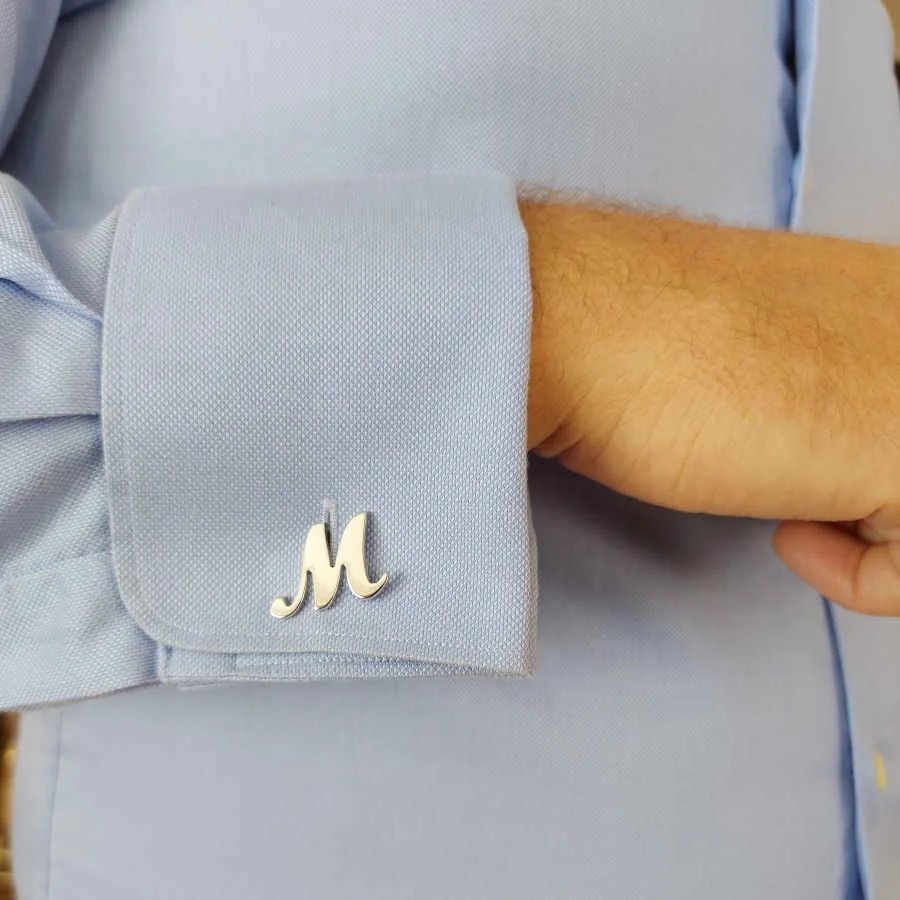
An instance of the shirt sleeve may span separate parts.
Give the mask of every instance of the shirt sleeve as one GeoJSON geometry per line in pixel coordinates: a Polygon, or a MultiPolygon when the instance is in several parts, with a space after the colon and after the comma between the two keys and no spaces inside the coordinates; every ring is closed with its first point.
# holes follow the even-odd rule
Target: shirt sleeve
{"type": "MultiPolygon", "coordinates": [[[[530,672],[533,662],[536,592],[534,547],[526,487],[525,419],[530,321],[529,255],[512,182],[500,171],[391,173],[263,187],[178,188],[136,191],[94,227],[81,231],[58,229],[21,183],[0,174],[0,708],[16,708],[90,696],[147,683],[212,684],[226,681],[530,672]]],[[[7,143],[40,70],[59,15],[86,5],[79,0],[0,0],[0,149],[7,143]]]]}
{"type": "Polygon", "coordinates": [[[9,708],[90,696],[140,684],[489,673],[528,674],[533,666],[536,608],[535,558],[526,484],[525,420],[530,322],[528,251],[513,184],[503,172],[410,172],[270,187],[177,188],[136,191],[104,220],[85,232],[59,231],[23,187],[7,177],[0,184],[0,704],[9,708]]]}
{"type": "Polygon", "coordinates": [[[0,152],[5,147],[38,76],[61,10],[60,0],[0,0],[0,152]]]}

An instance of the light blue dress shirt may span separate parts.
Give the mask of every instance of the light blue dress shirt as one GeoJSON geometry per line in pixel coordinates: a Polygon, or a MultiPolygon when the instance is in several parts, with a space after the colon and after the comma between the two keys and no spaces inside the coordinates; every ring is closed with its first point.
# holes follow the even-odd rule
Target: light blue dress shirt
{"type": "Polygon", "coordinates": [[[900,122],[886,17],[876,0],[700,0],[612,3],[503,0],[493,3],[373,2],[121,0],[84,6],[0,0],[0,81],[5,146],[0,211],[0,697],[4,707],[41,707],[24,715],[13,846],[21,899],[302,896],[330,898],[898,898],[900,890],[900,625],[835,611],[782,568],[768,549],[772,523],[671,513],[617,496],[523,452],[530,305],[527,242],[516,209],[517,189],[530,183],[741,224],[804,229],[888,241],[900,239],[900,122]],[[370,512],[365,565],[389,585],[371,601],[341,591],[332,607],[273,620],[270,601],[297,588],[303,537],[327,504],[335,511],[332,546],[353,514],[370,512]],[[540,631],[537,624],[536,550],[540,557],[540,631]]]}

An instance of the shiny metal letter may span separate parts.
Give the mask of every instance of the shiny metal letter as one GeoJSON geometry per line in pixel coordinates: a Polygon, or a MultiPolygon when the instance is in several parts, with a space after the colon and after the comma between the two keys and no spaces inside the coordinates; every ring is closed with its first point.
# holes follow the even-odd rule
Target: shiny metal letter
{"type": "Polygon", "coordinates": [[[367,513],[363,512],[353,517],[345,529],[338,546],[335,564],[331,564],[328,534],[324,523],[318,523],[310,528],[306,538],[301,564],[299,587],[294,597],[277,597],[271,605],[270,614],[277,618],[286,618],[295,614],[303,604],[307,587],[307,575],[312,576],[314,602],[317,609],[324,609],[332,603],[336,595],[340,581],[342,566],[346,571],[347,583],[354,595],[362,599],[370,598],[382,589],[388,578],[387,572],[374,582],[370,581],[366,572],[364,556],[364,547],[367,513]]]}

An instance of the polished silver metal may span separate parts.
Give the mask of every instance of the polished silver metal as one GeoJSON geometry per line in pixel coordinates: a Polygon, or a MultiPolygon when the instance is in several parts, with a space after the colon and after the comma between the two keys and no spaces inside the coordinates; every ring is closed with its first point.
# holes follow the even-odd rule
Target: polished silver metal
{"type": "Polygon", "coordinates": [[[375,581],[370,581],[366,572],[364,553],[367,512],[359,513],[350,520],[340,540],[334,566],[331,562],[330,547],[330,517],[326,511],[325,521],[313,525],[308,531],[301,560],[299,587],[295,595],[276,597],[270,608],[271,615],[279,619],[293,616],[302,606],[306,595],[308,576],[312,576],[313,597],[316,609],[324,609],[331,605],[337,593],[342,567],[346,572],[346,579],[352,593],[360,599],[367,599],[376,595],[384,586],[389,578],[386,572],[375,581]]]}

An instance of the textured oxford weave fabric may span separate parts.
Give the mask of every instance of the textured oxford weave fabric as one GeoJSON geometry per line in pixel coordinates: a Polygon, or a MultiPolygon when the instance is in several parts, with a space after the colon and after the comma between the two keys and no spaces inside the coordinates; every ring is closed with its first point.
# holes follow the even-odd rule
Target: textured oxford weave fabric
{"type": "MultiPolygon", "coordinates": [[[[541,632],[535,678],[360,679],[186,691],[155,687],[25,715],[17,793],[15,848],[21,898],[263,897],[287,891],[308,897],[727,898],[895,898],[897,894],[896,702],[900,641],[896,624],[833,615],[771,557],[769,523],[681,515],[629,501],[537,461],[528,475],[541,557],[541,632]],[[887,786],[872,779],[876,751],[887,765],[887,786]]],[[[63,226],[92,226],[137,186],[292,182],[430,171],[504,172],[512,177],[739,222],[793,226],[893,239],[900,142],[885,26],[876,2],[814,5],[736,0],[618,3],[499,2],[490,4],[234,2],[226,16],[212,0],[116,0],[86,10],[62,23],[5,162],[63,226]],[[796,56],[796,91],[787,60],[796,56]]],[[[78,266],[82,243],[103,244],[94,232],[50,232],[36,225],[50,268],[85,305],[103,260],[78,266]]],[[[70,549],[95,533],[45,514],[17,538],[36,563],[88,571],[70,549]]],[[[21,458],[23,503],[40,488],[62,508],[69,480],[43,478],[21,458]]],[[[167,662],[181,677],[202,679],[211,654],[183,650],[167,662]]],[[[93,603],[139,633],[108,585],[96,577],[93,603]]],[[[245,681],[274,655],[236,654],[232,678],[245,681]]],[[[63,458],[66,443],[42,442],[47,461],[63,458]]],[[[453,382],[465,407],[472,385],[460,377],[453,382]]],[[[35,620],[48,642],[58,617],[35,620]]],[[[108,500],[85,500],[88,523],[108,500]]],[[[77,636],[90,673],[90,633],[77,636]]]]}
{"type": "Polygon", "coordinates": [[[0,586],[0,703],[9,708],[96,694],[153,680],[197,681],[433,674],[467,670],[526,675],[532,669],[537,596],[525,477],[525,400],[530,309],[526,240],[511,179],[501,173],[427,174],[309,183],[305,188],[142,192],[83,234],[60,232],[23,188],[8,177],[0,187],[0,219],[9,258],[4,286],[3,418],[6,424],[2,492],[7,563],[0,586]],[[321,518],[324,499],[337,503],[338,528],[357,512],[370,511],[369,565],[389,569],[389,585],[375,601],[339,601],[325,614],[307,608],[285,622],[268,615],[273,597],[296,590],[305,530],[321,518]],[[47,552],[50,539],[65,543],[61,560],[47,552]],[[113,323],[102,328],[108,302],[113,323]]]}
{"type": "Polygon", "coordinates": [[[174,189],[139,193],[126,201],[120,217],[108,285],[103,344],[104,450],[111,492],[112,544],[121,596],[136,622],[163,647],[162,677],[171,678],[192,668],[200,679],[250,674],[257,679],[439,672],[435,665],[520,675],[532,671],[536,597],[525,479],[525,406],[530,308],[526,235],[519,219],[514,186],[506,175],[424,173],[264,189],[174,189]],[[286,621],[268,614],[273,597],[295,591],[305,524],[321,520],[323,497],[336,500],[340,525],[360,510],[372,512],[368,559],[372,579],[388,570],[388,585],[367,602],[344,595],[324,612],[307,605],[286,621]],[[201,661],[196,652],[180,660],[181,650],[240,655],[201,661]]]}
{"type": "Polygon", "coordinates": [[[100,380],[100,324],[106,265],[112,241],[114,216],[81,234],[55,233],[34,200],[10,178],[4,176],[0,185],[0,226],[3,232],[4,278],[0,285],[3,328],[0,332],[0,510],[0,650],[0,694],[6,707],[43,703],[62,697],[99,693],[152,679],[154,670],[151,642],[123,615],[112,571],[108,529],[108,505],[99,422],[100,380]]]}
{"type": "Polygon", "coordinates": [[[4,186],[6,232],[21,261],[6,283],[5,381],[7,529],[0,690],[6,707],[97,693],[153,679],[280,678],[439,673],[450,666],[520,674],[531,670],[536,596],[524,477],[524,402],[529,314],[527,247],[508,177],[439,175],[313,185],[292,191],[143,194],[74,242],[53,231],[31,199],[9,178],[4,186]],[[272,597],[295,589],[305,527],[322,517],[322,499],[334,497],[345,514],[374,511],[370,564],[390,561],[391,583],[377,601],[337,603],[328,613],[276,621],[267,613],[272,597]],[[116,227],[121,231],[109,289],[115,324],[106,330],[107,430],[116,436],[101,450],[98,418],[102,291],[116,227]],[[47,519],[79,557],[47,565],[46,546],[22,547],[47,519]],[[119,580],[112,577],[104,465],[111,467],[118,521],[119,580]],[[69,444],[44,467],[47,425],[69,444]],[[470,379],[469,403],[445,385],[450,379],[470,379]],[[135,628],[119,599],[121,584],[143,632],[135,628]],[[198,546],[196,539],[214,521],[219,539],[198,546]],[[491,351],[497,340],[521,348],[504,358],[491,351]],[[13,350],[27,342],[36,349],[23,363],[13,350]],[[179,653],[181,649],[231,653],[217,658],[179,653]],[[206,234],[205,257],[190,239],[198,232],[206,234]],[[43,252],[30,229],[46,228],[43,252]],[[252,657],[259,650],[305,655],[252,657]],[[449,438],[435,426],[453,422],[449,438]],[[437,459],[445,478],[433,479],[437,459]]]}

